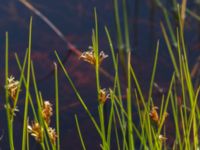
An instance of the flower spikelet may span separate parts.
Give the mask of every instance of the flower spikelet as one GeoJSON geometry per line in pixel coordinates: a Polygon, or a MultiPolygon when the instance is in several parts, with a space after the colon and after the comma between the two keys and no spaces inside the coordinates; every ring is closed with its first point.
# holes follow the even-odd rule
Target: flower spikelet
{"type": "Polygon", "coordinates": [[[4,108],[7,109],[8,109],[8,110],[10,114],[11,119],[13,117],[11,116],[16,116],[16,113],[14,112],[19,112],[19,110],[17,106],[14,107],[16,108],[11,107],[10,104],[4,105],[4,108]]]}
{"type": "Polygon", "coordinates": [[[105,89],[100,89],[99,94],[99,99],[100,103],[104,104],[109,97],[110,99],[110,95],[106,89],[104,88],[105,89]]]}
{"type": "Polygon", "coordinates": [[[167,139],[168,138],[162,135],[158,135],[160,136],[158,137],[161,142],[165,142],[167,139]]]}
{"type": "MultiPolygon", "coordinates": [[[[80,57],[81,60],[82,58],[82,60],[87,62],[91,64],[92,65],[96,65],[96,61],[97,63],[94,52],[93,50],[88,50],[90,51],[83,52],[80,57]]],[[[101,64],[104,59],[108,57],[108,55],[106,55],[102,50],[99,55],[99,66],[101,64]]]]}
{"type": "Polygon", "coordinates": [[[56,142],[57,135],[55,131],[55,129],[54,129],[50,127],[49,126],[48,131],[49,137],[51,141],[52,144],[55,144],[56,142]]]}
{"type": "Polygon", "coordinates": [[[8,84],[4,87],[7,89],[8,89],[9,94],[11,98],[15,101],[16,99],[17,92],[19,88],[19,81],[15,80],[16,79],[12,76],[11,76],[6,80],[8,80],[8,84]]]}
{"type": "Polygon", "coordinates": [[[104,59],[108,57],[108,55],[106,55],[102,50],[99,55],[99,64],[101,64],[104,59]]]}
{"type": "Polygon", "coordinates": [[[158,107],[157,106],[153,106],[149,114],[152,120],[155,121],[159,126],[160,120],[157,110],[158,110],[158,107]]]}
{"type": "Polygon", "coordinates": [[[43,138],[43,130],[39,123],[37,122],[32,122],[32,124],[30,125],[28,125],[28,132],[34,137],[37,142],[41,142],[43,138]]]}
{"type": "Polygon", "coordinates": [[[94,51],[93,50],[91,51],[87,51],[82,53],[80,57],[81,60],[82,58],[82,60],[87,62],[93,65],[97,64],[96,63],[96,60],[94,55],[94,51]]]}
{"type": "Polygon", "coordinates": [[[46,123],[49,125],[51,120],[51,117],[53,114],[52,104],[48,101],[44,101],[42,108],[42,116],[46,123]]]}

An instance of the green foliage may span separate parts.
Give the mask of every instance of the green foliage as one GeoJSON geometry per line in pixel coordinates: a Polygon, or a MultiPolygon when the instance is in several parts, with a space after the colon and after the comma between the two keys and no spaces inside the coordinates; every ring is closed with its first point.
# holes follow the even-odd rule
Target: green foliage
{"type": "MultiPolygon", "coordinates": [[[[159,56],[159,41],[157,43],[149,88],[148,96],[145,96],[134,69],[131,63],[131,54],[126,5],[126,1],[123,0],[123,10],[125,39],[123,41],[121,26],[119,22],[118,5],[118,1],[116,0],[114,2],[118,42],[119,48],[125,40],[126,50],[124,53],[120,48],[119,55],[114,52],[112,40],[108,28],[105,26],[105,31],[112,56],[107,59],[111,59],[113,63],[113,68],[115,72],[114,77],[113,86],[106,91],[102,89],[99,71],[101,62],[106,56],[99,52],[98,22],[96,8],[94,12],[95,18],[95,26],[92,33],[92,41],[93,53],[89,53],[93,63],[94,71],[96,75],[96,87],[98,110],[98,118],[94,117],[84,101],[68,73],[57,52],[55,51],[56,58],[71,86],[83,108],[88,115],[101,139],[100,147],[104,150],[108,150],[112,148],[112,144],[115,140],[117,149],[129,150],[136,149],[199,149],[199,143],[200,111],[198,106],[198,102],[200,90],[200,86],[196,89],[193,87],[187,57],[187,51],[185,46],[183,25],[184,21],[181,18],[179,6],[177,6],[179,21],[179,26],[176,31],[176,37],[168,17],[167,11],[159,0],[156,1],[163,11],[171,38],[167,36],[167,31],[161,22],[161,28],[171,59],[174,69],[167,93],[162,93],[162,98],[158,107],[152,92],[155,81],[157,63],[159,56]],[[173,117],[174,135],[173,147],[170,147],[167,143],[169,134],[166,129],[167,119],[167,114],[173,117]],[[125,75],[126,83],[122,83],[120,79],[119,68],[119,61],[126,70],[125,75]],[[111,107],[107,107],[108,117],[104,113],[107,102],[111,107]],[[136,115],[139,119],[139,123],[133,121],[136,115]],[[175,52],[172,47],[172,44],[177,46],[175,52]],[[136,107],[136,112],[133,112],[133,106],[136,107]],[[105,119],[108,119],[108,123],[105,125],[105,119]],[[126,93],[123,98],[122,93],[126,93]],[[178,55],[176,59],[175,53],[178,55]],[[135,143],[139,140],[139,144],[135,143]],[[169,40],[172,39],[172,43],[169,40]]],[[[11,94],[8,88],[5,87],[6,101],[6,109],[9,141],[11,150],[14,150],[13,124],[14,116],[14,111],[17,107],[18,98],[20,89],[24,84],[26,94],[25,98],[23,127],[22,150],[30,148],[29,139],[29,132],[41,145],[42,149],[60,149],[60,130],[59,107],[59,92],[57,64],[55,62],[55,88],[56,120],[56,134],[54,139],[49,129],[52,129],[44,116],[44,108],[45,102],[40,91],[38,91],[35,75],[33,62],[31,60],[31,45],[32,23],[31,17],[29,35],[29,44],[22,65],[16,53],[15,55],[18,66],[21,73],[19,83],[13,105],[11,104],[10,99],[11,94]],[[36,131],[29,123],[28,113],[31,109],[33,113],[34,126],[38,125],[39,127],[36,131]],[[34,90],[37,104],[33,104],[32,96],[30,92],[30,82],[33,81],[34,90]],[[32,133],[37,131],[38,135],[32,133]],[[27,71],[25,75],[25,70],[27,71]]],[[[6,87],[9,85],[8,54],[8,33],[6,33],[5,73],[5,83],[6,87]]],[[[78,133],[84,150],[88,147],[84,142],[84,135],[82,135],[80,125],[76,114],[75,119],[78,133]]],[[[185,10],[197,19],[199,18],[189,10],[185,10]]]]}

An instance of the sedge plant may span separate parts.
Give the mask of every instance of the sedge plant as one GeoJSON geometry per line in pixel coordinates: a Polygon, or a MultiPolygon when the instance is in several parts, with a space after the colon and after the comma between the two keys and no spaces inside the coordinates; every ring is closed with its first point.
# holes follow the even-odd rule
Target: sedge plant
{"type": "MultiPolygon", "coordinates": [[[[21,146],[21,150],[30,149],[30,135],[40,144],[42,149],[52,150],[61,149],[60,125],[62,122],[59,118],[59,101],[58,64],[63,71],[65,76],[68,80],[71,87],[75,93],[78,100],[89,117],[100,138],[99,147],[104,150],[116,149],[120,150],[147,149],[155,149],[157,150],[170,148],[175,149],[199,149],[200,145],[199,142],[200,112],[198,104],[200,89],[200,85],[195,90],[191,77],[188,62],[188,52],[185,45],[184,34],[184,22],[181,18],[181,9],[177,6],[179,22],[176,32],[172,31],[170,23],[167,23],[167,27],[170,31],[171,40],[162,22],[161,25],[161,30],[170,55],[174,70],[171,76],[167,93],[161,92],[162,96],[158,105],[153,94],[153,88],[155,84],[159,53],[159,40],[155,47],[155,55],[149,89],[147,97],[142,89],[140,82],[131,62],[131,54],[126,5],[126,1],[123,0],[123,4],[124,30],[121,29],[121,25],[119,24],[118,1],[114,0],[115,12],[119,48],[125,40],[125,50],[120,49],[119,55],[115,52],[111,36],[108,27],[104,27],[110,49],[111,57],[109,57],[104,52],[99,50],[99,39],[97,13],[95,8],[94,14],[95,22],[95,26],[92,32],[92,50],[87,51],[82,53],[80,57],[80,61],[86,61],[93,67],[96,78],[97,107],[98,117],[94,117],[68,73],[57,52],[54,52],[58,62],[54,63],[55,71],[55,103],[56,125],[55,129],[51,126],[53,111],[52,104],[48,101],[44,100],[41,91],[38,90],[34,68],[34,64],[31,59],[31,47],[32,25],[32,18],[30,22],[29,41],[27,51],[24,58],[23,63],[21,63],[16,53],[15,56],[20,72],[20,77],[19,82],[13,82],[18,86],[14,86],[14,92],[9,88],[9,82],[15,79],[9,78],[8,61],[8,34],[6,33],[5,73],[5,86],[6,100],[5,105],[7,117],[8,134],[10,149],[15,150],[15,140],[13,134],[13,126],[14,112],[16,109],[21,87],[24,85],[25,89],[24,117],[21,146]],[[99,71],[105,58],[112,60],[114,73],[113,78],[113,83],[112,87],[106,89],[102,88],[99,71]],[[168,117],[170,117],[175,131],[173,135],[169,135],[167,128],[167,123],[168,117]],[[125,70],[125,83],[121,81],[121,75],[119,71],[120,61],[125,70]],[[30,82],[33,81],[34,94],[30,92],[30,82]],[[107,108],[108,116],[105,116],[105,107],[107,103],[111,104],[107,108]],[[167,144],[171,136],[173,137],[173,141],[171,145],[167,144]],[[31,111],[34,118],[28,118],[31,111]],[[134,122],[136,115],[139,122],[134,122]],[[14,98],[14,104],[9,100],[14,98]],[[177,44],[175,48],[171,45],[177,44]],[[33,98],[37,99],[35,104],[33,98]],[[116,146],[111,144],[116,142],[116,146]],[[108,120],[107,124],[104,120],[108,120]],[[133,111],[134,107],[137,110],[133,111]]],[[[86,150],[87,146],[85,142],[84,136],[81,131],[80,123],[78,119],[78,115],[75,115],[75,121],[82,148],[86,150]]],[[[165,8],[160,4],[163,11],[166,16],[166,20],[168,20],[165,8]]]]}

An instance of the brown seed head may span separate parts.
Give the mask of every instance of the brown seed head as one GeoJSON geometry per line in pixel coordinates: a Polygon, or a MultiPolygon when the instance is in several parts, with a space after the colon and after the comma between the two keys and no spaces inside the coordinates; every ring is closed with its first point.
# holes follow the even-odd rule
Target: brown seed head
{"type": "Polygon", "coordinates": [[[158,112],[157,113],[158,107],[157,106],[153,106],[149,114],[152,120],[156,122],[158,125],[160,121],[159,117],[158,112]]]}
{"type": "Polygon", "coordinates": [[[93,65],[97,64],[96,63],[96,60],[94,55],[94,51],[85,51],[87,52],[83,52],[80,57],[81,60],[82,58],[82,60],[87,62],[93,65]]]}
{"type": "Polygon", "coordinates": [[[30,125],[28,125],[28,132],[34,137],[37,142],[41,142],[43,138],[43,130],[38,122],[32,122],[32,124],[30,125]]]}
{"type": "Polygon", "coordinates": [[[11,107],[10,104],[6,104],[8,105],[4,105],[4,107],[6,110],[7,108],[10,114],[10,118],[13,118],[11,117],[16,116],[15,112],[19,112],[19,110],[17,106],[14,107],[16,108],[11,107]]]}
{"type": "Polygon", "coordinates": [[[158,136],[160,137],[158,137],[161,142],[165,142],[167,139],[165,136],[161,135],[158,136]]]}
{"type": "Polygon", "coordinates": [[[104,104],[106,101],[110,96],[110,94],[108,94],[108,90],[107,92],[105,88],[104,89],[100,89],[99,94],[99,99],[100,103],[104,104]]]}
{"type": "Polygon", "coordinates": [[[170,114],[168,112],[164,112],[163,117],[164,121],[168,116],[170,114]]]}
{"type": "Polygon", "coordinates": [[[56,142],[57,135],[55,131],[55,129],[51,128],[50,126],[48,129],[48,133],[52,144],[55,144],[56,142]]]}
{"type": "Polygon", "coordinates": [[[8,84],[6,85],[5,86],[6,90],[7,88],[10,96],[13,100],[14,102],[16,99],[17,92],[19,88],[19,81],[15,80],[16,79],[12,76],[11,76],[6,80],[8,80],[8,84]]]}
{"type": "MultiPolygon", "coordinates": [[[[91,64],[92,65],[96,65],[96,59],[94,53],[94,51],[92,50],[84,52],[83,52],[80,57],[81,60],[82,58],[82,60],[87,62],[91,64]]],[[[102,50],[99,55],[99,66],[101,64],[104,59],[108,57],[108,55],[106,55],[102,50]]]]}
{"type": "Polygon", "coordinates": [[[46,123],[49,125],[51,120],[51,117],[53,114],[52,104],[48,101],[44,101],[42,108],[42,116],[46,123]]]}
{"type": "Polygon", "coordinates": [[[104,59],[108,57],[108,55],[106,55],[102,50],[99,55],[99,64],[101,64],[104,59]]]}

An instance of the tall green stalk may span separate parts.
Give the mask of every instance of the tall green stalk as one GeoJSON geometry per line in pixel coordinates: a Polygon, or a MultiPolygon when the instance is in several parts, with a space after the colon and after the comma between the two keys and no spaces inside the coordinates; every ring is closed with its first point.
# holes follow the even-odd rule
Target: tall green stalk
{"type": "Polygon", "coordinates": [[[119,56],[122,66],[125,72],[125,54],[123,40],[122,34],[120,21],[118,4],[118,0],[114,0],[113,5],[114,3],[114,10],[115,20],[117,35],[117,41],[119,52],[119,56]]]}
{"type": "Polygon", "coordinates": [[[128,78],[127,76],[128,81],[127,96],[127,106],[128,122],[128,137],[129,145],[129,149],[132,150],[134,149],[134,142],[133,135],[132,120],[132,109],[131,94],[132,96],[131,91],[131,54],[132,53],[128,52],[128,59],[127,64],[128,62],[127,66],[128,64],[128,73],[127,71],[128,78]]]}
{"type": "MultiPolygon", "coordinates": [[[[8,135],[10,147],[11,150],[14,150],[13,132],[13,127],[11,119],[10,108],[11,110],[10,106],[11,107],[9,103],[9,98],[8,91],[7,87],[5,91],[6,105],[6,111],[7,117],[8,131],[8,135]]],[[[9,78],[8,74],[9,70],[8,65],[9,60],[8,59],[8,50],[9,52],[8,48],[9,50],[8,45],[8,32],[6,32],[6,40],[5,55],[5,85],[8,85],[8,78],[9,78]]]]}
{"type": "Polygon", "coordinates": [[[86,147],[84,142],[83,139],[80,129],[80,128],[77,115],[75,115],[75,119],[78,132],[81,142],[83,150],[86,150],[86,147]]]}
{"type": "Polygon", "coordinates": [[[24,112],[23,130],[22,143],[22,150],[25,150],[26,149],[27,135],[26,137],[27,133],[26,134],[27,130],[27,123],[28,111],[29,95],[29,90],[30,80],[30,76],[31,60],[31,45],[32,29],[32,17],[30,20],[29,33],[29,37],[28,52],[28,58],[27,73],[27,84],[25,85],[26,89],[25,103],[24,112]]]}
{"type": "Polygon", "coordinates": [[[60,128],[59,121],[60,123],[59,114],[59,97],[58,93],[59,95],[58,90],[59,92],[58,86],[59,88],[58,83],[58,78],[57,65],[58,64],[54,63],[55,69],[55,93],[56,107],[56,126],[57,140],[57,144],[56,142],[57,146],[56,149],[59,150],[60,148],[60,128]]]}
{"type": "Polygon", "coordinates": [[[106,140],[105,123],[104,108],[104,104],[102,103],[100,103],[100,99],[99,95],[101,87],[100,86],[99,68],[99,52],[98,35],[98,23],[96,9],[94,10],[95,20],[95,30],[93,31],[92,38],[92,43],[94,51],[95,60],[96,60],[95,68],[96,78],[97,94],[98,99],[99,103],[98,109],[100,121],[100,125],[102,134],[102,147],[104,150],[108,149],[106,140]]]}

